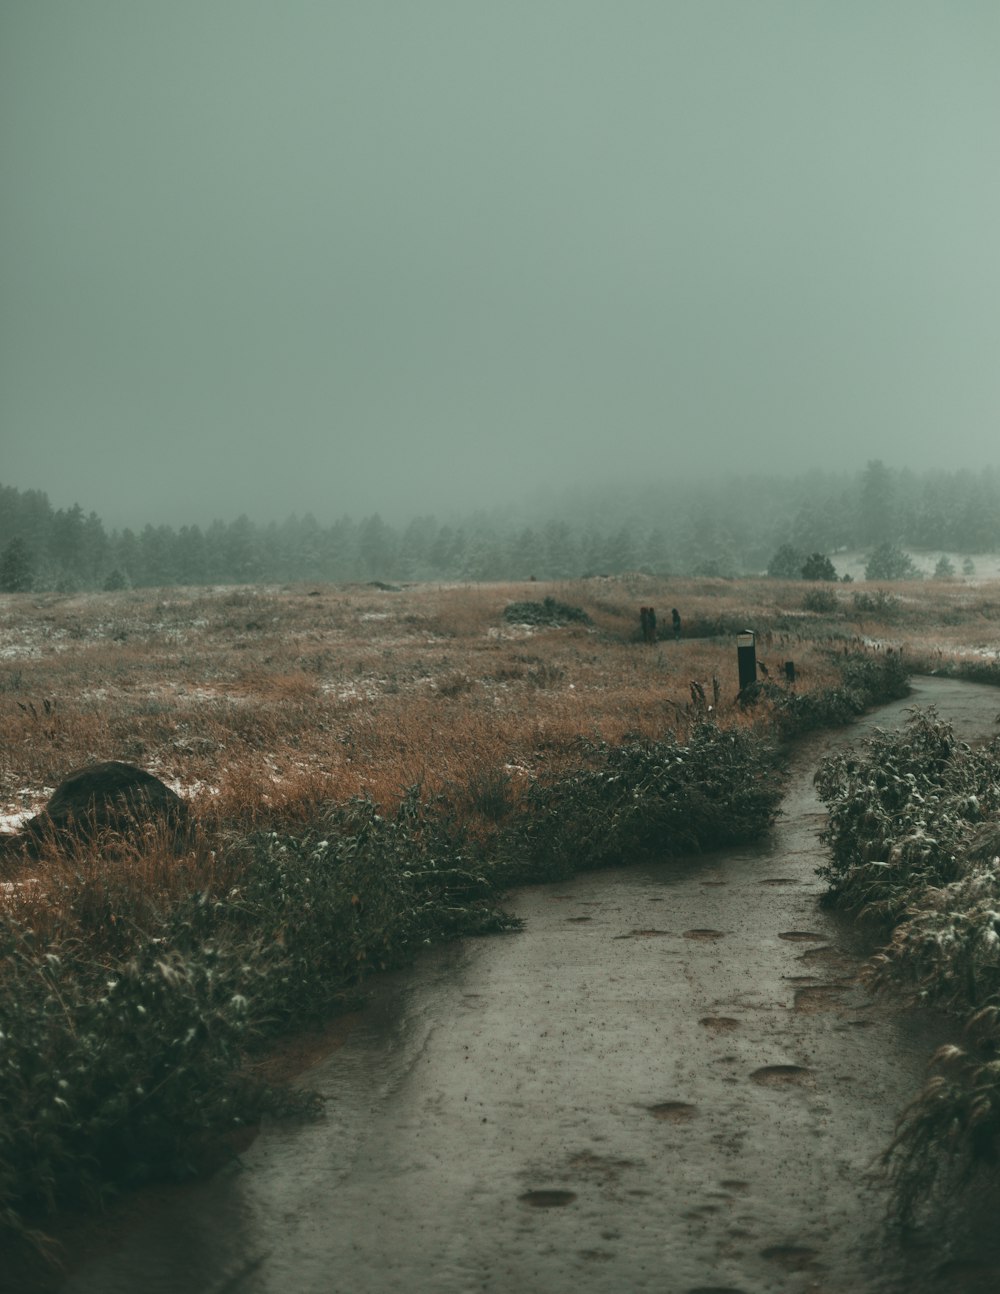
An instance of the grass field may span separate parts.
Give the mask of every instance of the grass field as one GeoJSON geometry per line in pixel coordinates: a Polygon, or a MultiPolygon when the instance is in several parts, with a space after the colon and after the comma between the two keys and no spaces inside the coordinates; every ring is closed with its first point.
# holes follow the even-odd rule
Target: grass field
{"type": "Polygon", "coordinates": [[[617,741],[683,732],[691,717],[691,681],[700,681],[712,703],[714,677],[719,683],[715,719],[724,726],[760,723],[762,718],[737,706],[735,632],[747,626],[758,630],[758,655],[776,678],[785,659],[795,659],[799,691],[820,690],[834,682],[828,651],[894,642],[929,668],[960,656],[995,656],[1000,602],[992,588],[920,583],[882,594],[846,586],[822,587],[837,609],[819,613],[802,609],[809,586],[771,582],[671,581],[626,577],[564,585],[417,586],[394,592],[371,587],[182,589],[64,597],[21,595],[0,598],[0,704],[5,738],[0,756],[0,811],[8,828],[37,807],[68,769],[109,757],[141,763],[189,797],[197,813],[212,821],[293,819],[320,798],[368,795],[387,808],[413,783],[453,793],[504,771],[514,778],[571,757],[580,737],[617,741]],[[507,622],[503,610],[509,603],[549,598],[584,609],[592,621],[550,628],[507,622]],[[638,610],[656,605],[663,639],[650,648],[639,642],[638,610]],[[683,637],[675,643],[669,629],[669,608],[681,610],[683,637]]]}
{"type": "Polygon", "coordinates": [[[0,599],[0,816],[10,831],[37,810],[68,770],[106,758],[137,762],[187,798],[199,828],[182,849],[161,835],[0,858],[0,1028],[6,1039],[0,1058],[0,1223],[15,1233],[67,1203],[199,1165],[199,1146],[275,1107],[274,1095],[244,1082],[245,1061],[283,1031],[341,1010],[364,975],[407,958],[416,946],[455,934],[503,928],[502,889],[511,882],[655,853],[663,856],[760,834],[773,819],[779,792],[769,751],[775,737],[846,717],[901,685],[901,658],[920,669],[995,674],[999,603],[996,586],[928,582],[884,588],[773,582],[668,581],[639,576],[556,584],[178,589],[80,596],[10,595],[0,599]],[[753,705],[739,703],[735,635],[753,627],[767,682],[753,705]],[[639,607],[657,609],[661,640],[641,642],[639,607]],[[683,620],[679,639],[669,629],[674,606],[683,620]],[[783,662],[795,661],[795,685],[785,681],[783,662]]]}

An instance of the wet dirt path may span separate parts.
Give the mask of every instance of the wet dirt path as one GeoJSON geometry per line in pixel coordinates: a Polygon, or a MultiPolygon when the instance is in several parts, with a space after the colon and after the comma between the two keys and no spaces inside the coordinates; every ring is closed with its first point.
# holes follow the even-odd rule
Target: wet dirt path
{"type": "Polygon", "coordinates": [[[236,1167],[192,1191],[141,1228],[120,1251],[76,1273],[66,1294],[351,1294],[645,1290],[674,1294],[755,1294],[759,1291],[944,1291],[1000,1288],[1000,1259],[953,1237],[904,1254],[883,1227],[884,1189],[866,1173],[899,1111],[919,1086],[941,1023],[871,999],[852,982],[865,948],[849,923],[817,908],[820,812],[811,777],[826,749],[858,742],[867,728],[899,723],[910,705],[934,703],[966,739],[994,733],[1000,693],[984,687],[921,679],[911,697],[846,730],[805,740],[796,752],[784,816],[765,847],[584,875],[573,881],[519,891],[510,904],[528,923],[519,935],[467,941],[431,952],[411,971],[384,979],[343,1048],[302,1077],[328,1097],[328,1117],[321,1124],[268,1126],[236,1167]]]}

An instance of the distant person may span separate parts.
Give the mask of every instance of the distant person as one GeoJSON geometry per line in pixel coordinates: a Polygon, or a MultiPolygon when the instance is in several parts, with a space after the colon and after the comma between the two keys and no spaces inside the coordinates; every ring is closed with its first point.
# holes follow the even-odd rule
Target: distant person
{"type": "Polygon", "coordinates": [[[681,633],[681,618],[679,612],[676,608],[673,608],[671,612],[674,638],[675,640],[679,640],[681,633]]]}
{"type": "Polygon", "coordinates": [[[651,644],[655,644],[657,636],[657,620],[655,610],[652,606],[647,609],[647,634],[646,641],[651,644]]]}
{"type": "Polygon", "coordinates": [[[649,636],[649,623],[650,609],[644,606],[640,608],[640,625],[642,640],[647,643],[650,641],[649,636]]]}

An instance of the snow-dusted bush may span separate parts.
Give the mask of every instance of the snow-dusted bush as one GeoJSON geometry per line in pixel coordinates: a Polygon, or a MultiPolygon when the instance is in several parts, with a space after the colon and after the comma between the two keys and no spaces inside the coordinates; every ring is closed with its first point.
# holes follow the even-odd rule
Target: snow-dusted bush
{"type": "Polygon", "coordinates": [[[917,1001],[946,1009],[965,1019],[962,1044],[943,1047],[933,1057],[937,1071],[900,1119],[895,1140],[883,1156],[896,1189],[896,1208],[904,1221],[945,1180],[967,1181],[983,1163],[995,1164],[1000,1144],[1000,880],[1000,739],[974,749],[956,740],[952,729],[931,711],[917,712],[900,733],[877,732],[860,755],[839,754],[827,760],[817,775],[818,790],[830,809],[825,838],[831,858],[820,870],[830,884],[829,896],[839,904],[881,918],[895,928],[888,946],[871,961],[865,976],[872,987],[901,989],[917,1001]]]}

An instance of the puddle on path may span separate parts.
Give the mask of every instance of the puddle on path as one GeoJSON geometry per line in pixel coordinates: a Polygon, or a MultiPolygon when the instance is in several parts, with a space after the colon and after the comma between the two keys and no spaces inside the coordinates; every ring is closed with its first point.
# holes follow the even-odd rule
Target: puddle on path
{"type": "Polygon", "coordinates": [[[818,984],[798,989],[795,993],[793,1010],[811,1013],[835,1008],[842,1004],[844,994],[850,986],[846,985],[826,984],[818,984]]]}
{"type": "Polygon", "coordinates": [[[730,1017],[722,1017],[708,1016],[700,1018],[699,1023],[711,1032],[718,1034],[731,1032],[740,1028],[740,1021],[730,1017]]]}
{"type": "Polygon", "coordinates": [[[697,1115],[697,1107],[689,1103],[678,1101],[666,1101],[648,1107],[649,1111],[656,1120],[678,1124],[686,1123],[697,1115]]]}
{"type": "Polygon", "coordinates": [[[549,1208],[564,1207],[571,1203],[577,1198],[576,1193],[564,1190],[551,1190],[541,1189],[524,1192],[518,1197],[521,1202],[535,1208],[549,1208]]]}
{"type": "Polygon", "coordinates": [[[791,1064],[781,1064],[762,1067],[752,1072],[750,1076],[751,1080],[759,1085],[768,1086],[813,1085],[814,1080],[813,1071],[807,1067],[791,1064]]]}
{"type": "Polygon", "coordinates": [[[777,1264],[789,1271],[801,1271],[814,1266],[819,1256],[819,1251],[806,1246],[791,1244],[769,1246],[760,1252],[760,1256],[766,1260],[777,1264]]]}

